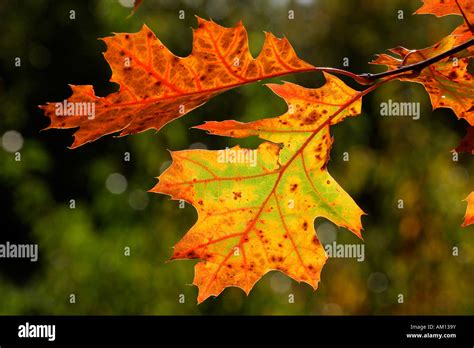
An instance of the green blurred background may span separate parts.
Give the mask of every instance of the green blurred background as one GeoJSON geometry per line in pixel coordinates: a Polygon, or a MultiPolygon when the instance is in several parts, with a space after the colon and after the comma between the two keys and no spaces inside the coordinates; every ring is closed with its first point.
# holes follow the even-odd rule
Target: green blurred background
{"type": "MultiPolygon", "coordinates": [[[[49,121],[36,106],[49,101],[61,101],[71,94],[68,84],[93,84],[98,95],[106,95],[118,87],[108,81],[112,72],[102,56],[106,44],[96,39],[117,32],[137,32],[145,22],[172,51],[181,57],[190,53],[195,14],[230,27],[242,19],[249,33],[251,51],[256,57],[262,45],[265,31],[289,38],[300,57],[315,65],[342,68],[344,56],[349,58],[351,72],[376,72],[382,69],[366,64],[375,54],[398,45],[419,49],[435,43],[462,21],[458,17],[411,16],[420,3],[413,0],[310,1],[146,0],[129,19],[131,2],[126,0],[74,1],[0,1],[0,135],[2,139],[0,151],[1,241],[39,243],[39,262],[0,260],[0,314],[304,314],[474,314],[474,234],[473,228],[460,228],[466,204],[462,201],[474,187],[472,177],[474,163],[469,155],[461,155],[456,163],[450,152],[463,136],[466,124],[447,109],[433,111],[422,85],[396,82],[384,86],[364,99],[362,115],[331,128],[335,139],[329,170],[369,216],[364,216],[365,262],[348,259],[330,259],[322,271],[322,280],[316,293],[309,285],[297,283],[278,272],[270,272],[255,286],[248,299],[240,289],[232,288],[198,306],[196,302],[197,289],[192,284],[195,261],[168,261],[173,246],[196,221],[196,210],[187,204],[183,210],[166,196],[146,193],[169,163],[169,150],[192,148],[220,149],[238,143],[255,148],[257,139],[236,140],[210,136],[190,127],[208,120],[236,119],[246,121],[279,115],[286,110],[285,103],[260,83],[229,91],[162,129],[116,139],[109,136],[74,150],[66,149],[72,142],[72,130],[39,132],[49,121]],[[380,103],[388,100],[421,102],[421,119],[380,117],[380,103]],[[404,199],[404,209],[397,209],[398,199],[404,199]],[[15,57],[21,57],[21,67],[15,67],[15,57]],[[130,247],[131,256],[124,256],[124,247],[130,247]],[[295,20],[288,19],[289,10],[294,10],[295,20]],[[70,294],[76,294],[76,303],[70,304],[70,294]],[[76,209],[70,209],[70,199],[75,199],[76,209]],[[453,256],[453,247],[459,247],[459,256],[453,256]],[[343,153],[348,152],[351,160],[343,161],[343,153]],[[15,161],[15,151],[20,153],[22,161],[15,161]],[[180,294],[185,295],[185,304],[178,301],[180,294]],[[70,19],[70,10],[75,10],[75,20],[70,19]],[[179,11],[184,10],[185,18],[179,19],[179,11]],[[126,153],[130,153],[130,161],[123,160],[126,153]],[[403,294],[404,302],[400,304],[398,295],[403,294]],[[400,9],[405,18],[398,19],[400,9]],[[294,303],[287,301],[293,293],[294,303]]],[[[314,223],[322,242],[362,243],[352,234],[319,217],[314,223]]],[[[319,87],[324,82],[319,72],[275,79],[293,81],[308,87],[319,87]]],[[[349,79],[341,78],[352,87],[360,88],[349,79]]]]}

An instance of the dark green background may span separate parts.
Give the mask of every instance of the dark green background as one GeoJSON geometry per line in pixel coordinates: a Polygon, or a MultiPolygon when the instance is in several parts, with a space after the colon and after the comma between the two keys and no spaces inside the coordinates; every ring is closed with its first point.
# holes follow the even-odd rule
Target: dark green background
{"type": "MultiPolygon", "coordinates": [[[[14,161],[14,154],[0,149],[1,241],[39,243],[40,262],[0,260],[0,314],[441,314],[474,314],[473,288],[474,230],[460,228],[466,204],[462,201],[473,188],[472,172],[474,163],[468,154],[453,162],[450,150],[458,144],[467,125],[447,109],[433,111],[422,85],[393,82],[364,98],[362,115],[331,128],[335,141],[328,170],[349,193],[369,216],[363,217],[366,259],[362,264],[352,259],[330,259],[323,270],[319,289],[315,292],[308,285],[295,282],[274,271],[258,282],[248,298],[238,288],[226,289],[220,297],[196,306],[197,289],[191,285],[195,260],[167,262],[173,246],[196,221],[196,211],[190,205],[183,209],[167,197],[143,192],[151,188],[170,157],[167,151],[206,146],[211,150],[238,144],[255,147],[257,139],[239,140],[209,136],[190,127],[208,120],[238,119],[243,121],[276,116],[285,111],[285,103],[260,83],[229,91],[158,132],[151,131],[114,140],[111,136],[70,151],[72,129],[40,132],[49,122],[36,105],[65,99],[71,94],[67,84],[94,84],[98,95],[106,95],[118,87],[109,82],[111,72],[102,55],[106,44],[96,39],[117,32],[137,32],[145,22],[172,51],[181,57],[190,53],[192,38],[191,28],[196,26],[195,14],[230,27],[242,19],[248,30],[252,54],[258,54],[266,31],[289,38],[300,57],[317,66],[342,67],[343,57],[350,57],[350,70],[357,73],[382,71],[366,63],[376,54],[396,45],[421,49],[438,41],[462,21],[457,17],[410,16],[420,3],[411,0],[311,1],[203,1],[145,0],[135,15],[127,20],[130,10],[117,1],[0,1],[0,136],[10,129],[20,132],[24,139],[20,162],[14,161]],[[421,120],[381,117],[379,111],[381,101],[420,101],[421,120]],[[104,184],[111,173],[122,173],[129,183],[125,192],[117,195],[108,191],[104,184]],[[134,210],[130,204],[130,195],[147,204],[144,210],[134,210]],[[397,200],[404,199],[405,209],[397,209],[397,200]],[[123,256],[125,246],[131,247],[131,257],[123,256]],[[69,199],[76,199],[76,209],[69,209],[69,199]],[[69,304],[69,294],[76,294],[76,304],[69,304]],[[15,56],[23,60],[20,68],[14,66],[15,56]],[[131,162],[123,161],[125,151],[131,153],[131,162]],[[342,160],[343,152],[351,154],[349,163],[342,160]],[[76,20],[69,20],[69,10],[76,11],[76,20]],[[185,20],[178,19],[178,10],[185,10],[185,20]],[[459,257],[451,256],[454,246],[459,247],[459,257]],[[288,294],[295,294],[295,304],[288,303],[288,294]],[[184,294],[187,302],[179,304],[178,294],[184,294]],[[288,10],[295,12],[295,20],[288,20],[288,10]],[[397,303],[398,294],[404,294],[404,304],[397,303]],[[397,19],[399,9],[404,12],[404,20],[397,19]]],[[[353,234],[322,219],[315,220],[318,233],[337,236],[338,243],[361,243],[353,234]]],[[[293,81],[308,87],[318,87],[324,82],[319,72],[275,79],[293,81]]],[[[343,78],[351,87],[360,88],[349,79],[343,78]]]]}

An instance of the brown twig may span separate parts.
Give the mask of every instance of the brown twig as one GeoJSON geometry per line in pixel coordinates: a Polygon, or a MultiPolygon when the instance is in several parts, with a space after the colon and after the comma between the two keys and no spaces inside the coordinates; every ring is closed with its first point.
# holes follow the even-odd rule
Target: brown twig
{"type": "MultiPolygon", "coordinates": [[[[350,77],[360,84],[366,85],[374,83],[376,80],[390,76],[412,71],[413,73],[417,74],[427,67],[451,55],[461,51],[473,45],[474,45],[474,39],[470,39],[462,44],[454,47],[438,55],[410,65],[403,65],[406,60],[404,59],[401,65],[396,69],[390,70],[385,72],[373,74],[370,73],[356,74],[346,70],[328,67],[316,67],[310,70],[319,71],[324,71],[326,72],[344,75],[350,77]]],[[[413,50],[409,54],[417,52],[419,50],[413,50]]]]}

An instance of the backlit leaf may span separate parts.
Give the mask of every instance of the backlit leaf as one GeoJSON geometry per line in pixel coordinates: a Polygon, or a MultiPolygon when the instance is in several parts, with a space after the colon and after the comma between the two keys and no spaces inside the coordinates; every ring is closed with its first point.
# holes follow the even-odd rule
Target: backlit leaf
{"type": "Polygon", "coordinates": [[[414,14],[432,14],[440,17],[453,14],[456,15],[462,15],[461,8],[470,23],[474,23],[474,2],[471,0],[423,0],[423,4],[414,14]]]}
{"type": "MultiPolygon", "coordinates": [[[[469,59],[467,55],[460,54],[455,56],[451,56],[437,62],[424,69],[417,75],[399,77],[399,80],[417,82],[423,84],[429,95],[434,109],[442,107],[447,108],[451,108],[459,118],[463,118],[467,120],[469,124],[474,125],[474,98],[472,98],[474,87],[474,80],[473,75],[468,72],[467,68],[469,59]]],[[[450,35],[432,47],[414,51],[402,47],[398,47],[388,50],[396,56],[385,54],[381,54],[370,63],[374,64],[385,65],[390,69],[395,69],[402,65],[409,65],[414,64],[442,53],[454,47],[456,42],[456,37],[450,35]]]]}
{"type": "MultiPolygon", "coordinates": [[[[457,15],[462,16],[463,14],[468,23],[464,23],[456,28],[451,35],[455,36],[455,45],[458,45],[472,38],[474,34],[474,1],[470,0],[424,0],[424,3],[414,14],[432,14],[438,17],[449,15],[457,15]]],[[[472,55],[474,52],[474,47],[467,48],[472,55]]]]}
{"type": "Polygon", "coordinates": [[[232,121],[210,122],[198,127],[213,134],[234,137],[246,137],[254,135],[269,141],[263,143],[255,150],[236,147],[220,151],[190,150],[172,152],[173,163],[159,178],[159,183],[150,191],[170,195],[174,200],[182,199],[192,204],[198,210],[198,221],[175,247],[172,259],[200,259],[195,268],[194,284],[199,288],[198,303],[211,296],[218,295],[225,287],[236,286],[249,293],[254,285],[263,275],[272,270],[278,270],[301,282],[306,282],[316,289],[320,278],[320,274],[327,257],[314,229],[314,218],[323,217],[361,237],[361,216],[363,212],[326,170],[332,141],[329,131],[330,126],[341,121],[346,117],[359,115],[363,92],[354,91],[333,75],[326,74],[326,84],[319,89],[307,89],[291,83],[269,85],[273,92],[286,100],[289,111],[278,117],[247,123],[232,121]]]}
{"type": "Polygon", "coordinates": [[[469,196],[464,200],[467,201],[467,208],[463,225],[463,227],[470,226],[468,225],[474,224],[474,192],[471,192],[469,196]]]}
{"type": "Polygon", "coordinates": [[[120,132],[120,136],[144,131],[148,129],[160,129],[169,122],[188,113],[222,92],[241,85],[264,79],[287,74],[311,70],[313,66],[299,59],[286,38],[279,39],[267,32],[261,54],[254,60],[248,48],[247,33],[241,21],[233,28],[225,28],[213,22],[198,18],[198,28],[193,31],[193,52],[187,57],[178,57],[171,53],[146,25],[139,32],[132,34],[123,33],[103,39],[107,46],[107,50],[104,55],[112,70],[112,81],[120,85],[120,90],[105,97],[96,97],[92,85],[71,86],[73,93],[69,99],[60,103],[49,103],[42,107],[46,115],[52,120],[48,128],[79,128],[75,133],[73,148],[95,140],[107,134],[120,132]],[[94,108],[94,115],[88,115],[83,111],[94,108]],[[61,104],[67,107],[62,111],[61,104]]]}

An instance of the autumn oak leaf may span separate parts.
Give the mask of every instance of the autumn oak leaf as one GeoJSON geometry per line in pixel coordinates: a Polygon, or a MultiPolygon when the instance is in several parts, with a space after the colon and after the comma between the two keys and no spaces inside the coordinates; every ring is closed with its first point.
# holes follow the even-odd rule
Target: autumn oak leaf
{"type": "Polygon", "coordinates": [[[71,86],[73,93],[67,100],[59,103],[49,103],[40,107],[51,121],[49,128],[79,128],[75,133],[72,148],[94,141],[105,135],[119,132],[120,136],[144,131],[150,129],[158,130],[168,123],[190,112],[218,94],[241,85],[281,75],[313,70],[313,66],[299,59],[286,38],[279,39],[267,32],[261,53],[254,59],[249,51],[247,33],[241,21],[234,28],[225,28],[213,22],[198,18],[198,28],[193,31],[193,44],[192,53],[186,57],[178,57],[171,53],[146,25],[135,34],[122,33],[102,39],[108,47],[104,55],[112,70],[111,81],[119,85],[119,91],[103,97],[96,96],[91,85],[71,86]],[[84,111],[94,109],[93,115],[84,111]]]}
{"type": "MultiPolygon", "coordinates": [[[[459,55],[451,56],[437,62],[422,70],[419,74],[405,75],[399,75],[398,80],[416,82],[422,84],[428,93],[433,107],[433,109],[440,108],[449,108],[453,110],[458,118],[464,118],[469,124],[474,125],[474,100],[472,96],[474,88],[474,76],[468,72],[469,55],[461,53],[459,55]]],[[[442,53],[454,47],[456,43],[456,37],[449,35],[435,45],[428,48],[417,50],[410,50],[403,47],[398,47],[388,50],[394,55],[383,54],[379,54],[377,58],[370,64],[386,65],[389,70],[396,69],[402,65],[409,65],[417,63],[442,53]]]]}
{"type": "Polygon", "coordinates": [[[464,220],[463,227],[470,226],[468,225],[474,224],[474,192],[471,192],[468,197],[467,196],[465,200],[467,203],[467,208],[464,220]]]}
{"type": "Polygon", "coordinates": [[[471,0],[423,0],[423,4],[414,14],[432,14],[438,17],[442,17],[448,15],[460,15],[464,14],[470,23],[474,23],[474,2],[471,0]]]}
{"type": "MultiPolygon", "coordinates": [[[[414,14],[430,14],[441,17],[448,15],[458,15],[464,17],[465,22],[456,28],[452,33],[455,38],[455,45],[458,45],[472,38],[474,34],[474,1],[470,0],[423,0],[424,3],[414,14]]],[[[468,50],[471,54],[474,53],[474,47],[470,46],[468,50]]]]}
{"type": "Polygon", "coordinates": [[[196,223],[174,248],[172,259],[200,259],[195,268],[194,284],[199,288],[198,302],[221,293],[224,288],[232,286],[241,288],[248,294],[256,282],[269,271],[279,270],[297,281],[308,283],[316,290],[327,257],[314,229],[315,217],[323,217],[361,237],[361,217],[364,213],[330,175],[327,168],[332,140],[329,132],[330,126],[341,121],[346,117],[359,115],[361,108],[361,99],[364,92],[354,91],[333,75],[325,74],[326,83],[319,89],[307,89],[291,83],[269,85],[270,89],[288,103],[288,111],[281,116],[243,124],[235,121],[208,122],[198,127],[213,134],[232,137],[246,137],[255,135],[265,140],[256,150],[234,147],[230,149],[216,151],[204,150],[188,150],[171,152],[173,163],[159,178],[159,183],[150,191],[169,195],[176,200],[186,200],[198,210],[198,219],[196,223]]]}

